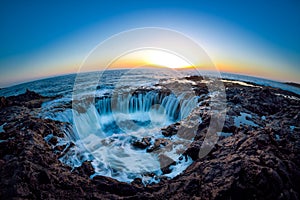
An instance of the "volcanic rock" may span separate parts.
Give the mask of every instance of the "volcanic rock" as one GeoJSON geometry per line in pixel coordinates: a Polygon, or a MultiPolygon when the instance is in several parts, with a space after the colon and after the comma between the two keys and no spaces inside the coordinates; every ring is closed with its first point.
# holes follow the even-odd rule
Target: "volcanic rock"
{"type": "MultiPolygon", "coordinates": [[[[300,199],[300,114],[300,106],[299,95],[278,89],[255,85],[251,87],[229,83],[224,83],[226,88],[227,108],[225,123],[222,131],[233,134],[228,137],[219,137],[217,142],[207,156],[202,158],[198,156],[205,139],[207,131],[210,125],[209,98],[204,97],[200,114],[202,121],[198,128],[195,138],[183,154],[192,158],[194,162],[175,178],[171,179],[161,177],[159,183],[144,185],[142,180],[137,178],[130,184],[102,176],[89,177],[95,173],[92,164],[88,161],[84,162],[81,167],[72,169],[59,161],[60,154],[55,151],[69,151],[65,148],[58,148],[55,140],[64,137],[63,128],[70,125],[66,123],[38,118],[33,114],[38,113],[40,105],[48,99],[34,92],[28,91],[22,95],[0,99],[0,125],[6,124],[0,134],[0,199],[216,199],[300,199]],[[242,123],[240,127],[235,127],[234,120],[242,113],[252,114],[247,120],[257,124],[257,126],[242,123]],[[56,137],[49,142],[45,138],[51,134],[56,137]]],[[[151,141],[142,139],[135,147],[141,148],[148,148],[147,151],[155,153],[171,144],[171,139],[158,138],[150,145],[151,141]]],[[[160,156],[161,166],[163,173],[168,174],[170,169],[168,163],[174,163],[167,157],[160,156]]],[[[166,130],[165,135],[172,135],[181,124],[177,124],[166,130]]],[[[149,173],[149,178],[155,175],[149,173]]]]}
{"type": "Polygon", "coordinates": [[[143,140],[137,140],[133,141],[132,145],[138,148],[144,149],[151,145],[151,138],[147,137],[143,138],[141,139],[143,140]]]}
{"type": "Polygon", "coordinates": [[[176,125],[172,124],[170,125],[166,128],[162,128],[161,131],[162,129],[162,133],[165,137],[169,137],[173,135],[177,134],[178,128],[176,125]]]}
{"type": "Polygon", "coordinates": [[[0,109],[5,107],[7,105],[6,98],[4,97],[0,97],[0,109]]]}
{"type": "Polygon", "coordinates": [[[152,152],[158,150],[163,146],[168,146],[166,145],[170,144],[170,141],[166,139],[162,138],[157,138],[159,139],[155,139],[154,144],[149,147],[146,151],[148,152],[152,152]]]}
{"type": "Polygon", "coordinates": [[[163,173],[163,174],[167,174],[171,172],[170,167],[172,165],[176,164],[176,162],[174,160],[163,154],[159,155],[159,160],[161,169],[163,173]]]}

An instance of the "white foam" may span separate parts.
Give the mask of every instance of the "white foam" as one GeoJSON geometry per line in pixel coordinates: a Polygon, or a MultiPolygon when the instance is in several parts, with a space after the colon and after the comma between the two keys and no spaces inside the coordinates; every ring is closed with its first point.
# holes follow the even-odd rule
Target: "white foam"
{"type": "Polygon", "coordinates": [[[279,93],[275,93],[275,95],[285,97],[283,98],[287,98],[293,100],[300,101],[300,98],[294,96],[281,94],[279,93]]]}
{"type": "Polygon", "coordinates": [[[187,155],[187,159],[183,158],[182,160],[178,160],[176,164],[177,165],[171,165],[170,168],[172,171],[171,173],[163,175],[170,178],[173,178],[177,176],[185,170],[188,166],[192,164],[193,160],[189,157],[187,155]]]}
{"type": "Polygon", "coordinates": [[[85,113],[78,113],[75,111],[72,113],[77,116],[74,119],[76,132],[81,134],[79,135],[81,139],[86,137],[92,134],[98,135],[103,138],[106,136],[103,132],[101,128],[100,122],[100,118],[99,114],[96,109],[93,105],[90,105],[87,109],[85,113]]]}

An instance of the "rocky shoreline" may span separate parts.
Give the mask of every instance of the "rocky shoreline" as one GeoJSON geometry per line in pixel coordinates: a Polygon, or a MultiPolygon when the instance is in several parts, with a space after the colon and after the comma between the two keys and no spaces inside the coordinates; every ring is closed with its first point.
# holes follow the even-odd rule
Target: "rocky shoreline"
{"type": "MultiPolygon", "coordinates": [[[[82,166],[73,170],[58,160],[67,147],[52,148],[57,142],[57,138],[65,137],[62,127],[67,125],[66,123],[34,117],[40,110],[41,104],[49,99],[33,92],[28,90],[23,94],[13,97],[1,97],[0,106],[0,199],[158,199],[300,199],[300,95],[278,89],[269,87],[254,85],[254,87],[242,85],[232,82],[223,82],[226,88],[227,104],[227,111],[225,123],[218,142],[207,156],[203,158],[198,158],[198,153],[203,141],[210,122],[209,113],[204,110],[200,113],[202,120],[194,140],[184,154],[190,156],[194,161],[184,172],[171,180],[163,179],[157,184],[144,186],[140,179],[136,179],[130,184],[119,182],[111,178],[100,176],[90,177],[94,172],[90,162],[84,162],[82,166]],[[54,137],[50,141],[46,141],[45,137],[51,133],[54,137]]],[[[204,85],[194,76],[192,81],[199,82],[195,88],[196,93],[201,94],[208,92],[204,85]]],[[[176,126],[164,128],[163,132],[166,136],[176,134],[176,126]]],[[[140,141],[136,141],[134,145],[143,148],[150,148],[147,139],[140,141]]]]}

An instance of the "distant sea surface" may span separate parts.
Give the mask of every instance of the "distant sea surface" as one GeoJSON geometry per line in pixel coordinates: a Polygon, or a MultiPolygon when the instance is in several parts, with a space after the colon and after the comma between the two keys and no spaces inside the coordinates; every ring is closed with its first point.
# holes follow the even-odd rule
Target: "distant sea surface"
{"type": "MultiPolygon", "coordinates": [[[[69,75],[65,75],[48,78],[20,84],[9,87],[3,88],[0,91],[0,96],[15,96],[24,93],[28,89],[36,92],[44,96],[52,97],[57,96],[71,97],[72,95],[73,87],[77,74],[71,74],[69,75]]],[[[256,77],[235,74],[225,73],[221,73],[221,77],[225,79],[236,80],[246,82],[253,83],[264,86],[270,86],[276,88],[278,88],[295,93],[300,95],[300,88],[283,83],[256,77]]],[[[136,84],[151,85],[157,83],[161,79],[168,78],[169,73],[163,73],[159,70],[148,70],[148,73],[136,74],[133,73],[130,75],[135,76],[136,84]]],[[[102,89],[113,89],[112,86],[120,79],[116,79],[116,77],[120,77],[124,74],[130,70],[111,70],[106,72],[106,79],[104,83],[107,87],[104,86],[102,89]]],[[[180,71],[180,74],[175,74],[182,77],[192,75],[199,75],[199,73],[197,72],[187,70],[185,71],[180,71]]],[[[101,72],[92,72],[90,73],[86,73],[87,80],[92,80],[99,75],[96,74],[101,72]]],[[[201,75],[210,74],[205,72],[201,73],[201,75]]]]}

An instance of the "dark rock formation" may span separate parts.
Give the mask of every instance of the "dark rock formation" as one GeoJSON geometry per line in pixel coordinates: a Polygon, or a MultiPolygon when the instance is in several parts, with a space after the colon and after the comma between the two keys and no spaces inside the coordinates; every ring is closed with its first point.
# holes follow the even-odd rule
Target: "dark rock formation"
{"type": "MultiPolygon", "coordinates": [[[[0,98],[0,125],[3,125],[4,132],[0,132],[0,199],[300,199],[300,103],[298,95],[278,89],[267,87],[248,87],[231,83],[225,83],[227,99],[227,114],[223,131],[233,135],[228,137],[220,137],[218,142],[207,156],[200,159],[198,155],[205,137],[210,121],[209,111],[204,109],[201,111],[202,122],[198,128],[195,138],[184,154],[190,156],[194,161],[182,174],[170,180],[162,177],[158,184],[143,186],[141,179],[136,178],[131,184],[122,183],[108,177],[96,176],[91,180],[90,176],[95,172],[89,161],[83,163],[81,167],[73,169],[61,163],[58,159],[68,146],[61,147],[55,146],[58,138],[65,137],[62,128],[68,124],[61,122],[36,118],[32,114],[38,112],[42,102],[48,99],[30,91],[16,97],[0,98]],[[236,127],[235,121],[242,113],[252,114],[246,119],[258,125],[253,127],[245,122],[236,127]],[[50,134],[54,135],[47,142],[44,138],[50,134]]],[[[133,142],[133,146],[140,148],[146,148],[155,151],[160,147],[168,145],[170,141],[165,139],[157,139],[150,144],[150,140],[145,138],[140,141],[133,142]]],[[[176,134],[178,124],[171,128],[167,127],[163,132],[167,136],[176,134]]],[[[172,163],[169,157],[160,157],[163,172],[168,174],[169,166],[163,167],[163,162],[172,163]]],[[[209,97],[200,106],[209,106],[209,97]]],[[[190,80],[198,80],[195,76],[190,80]]]]}
{"type": "Polygon", "coordinates": [[[299,83],[287,82],[285,84],[289,85],[300,88],[300,84],[299,83]]]}
{"type": "Polygon", "coordinates": [[[188,80],[195,81],[195,82],[204,80],[205,79],[201,76],[190,76],[185,78],[188,80]]]}
{"type": "Polygon", "coordinates": [[[147,137],[143,138],[141,139],[143,140],[134,140],[132,143],[133,146],[141,149],[144,149],[150,146],[151,144],[151,138],[147,137]]]}
{"type": "Polygon", "coordinates": [[[0,109],[6,107],[7,106],[7,102],[5,97],[1,97],[0,100],[0,109]]]}
{"type": "Polygon", "coordinates": [[[162,130],[162,134],[167,137],[169,137],[173,135],[177,134],[178,130],[178,127],[174,124],[170,125],[167,127],[160,130],[162,130]]]}
{"type": "Polygon", "coordinates": [[[154,143],[149,148],[148,147],[146,151],[148,152],[152,152],[160,149],[161,146],[166,146],[171,143],[169,140],[162,138],[157,138],[159,139],[155,139],[154,143]]]}

